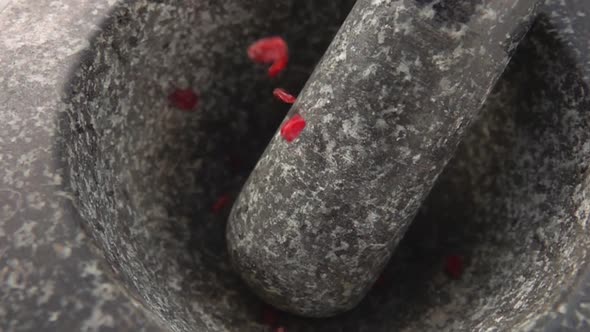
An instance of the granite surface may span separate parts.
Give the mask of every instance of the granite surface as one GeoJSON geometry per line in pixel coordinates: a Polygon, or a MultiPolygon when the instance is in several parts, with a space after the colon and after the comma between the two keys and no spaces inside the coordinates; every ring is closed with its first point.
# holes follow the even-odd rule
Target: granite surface
{"type": "MultiPolygon", "coordinates": [[[[0,14],[0,273],[0,331],[266,331],[260,319],[262,303],[249,293],[230,270],[223,242],[226,211],[212,215],[210,207],[222,193],[236,193],[284,115],[285,107],[265,97],[276,84],[298,92],[352,4],[337,2],[244,1],[233,3],[173,1],[46,1],[12,0],[0,14]],[[284,33],[293,49],[293,63],[280,81],[267,82],[264,68],[250,67],[240,50],[257,37],[284,33]],[[173,86],[195,86],[204,97],[198,113],[177,113],[164,102],[173,86]]],[[[396,327],[405,331],[533,331],[584,331],[589,329],[590,277],[587,261],[587,208],[588,106],[590,2],[549,0],[541,11],[542,18],[521,48],[469,136],[445,172],[385,272],[386,286],[373,292],[351,313],[328,320],[309,320],[283,314],[279,321],[290,331],[390,331],[396,327]],[[460,281],[448,280],[440,271],[440,256],[458,251],[467,257],[467,271],[460,281]]]]}
{"type": "Polygon", "coordinates": [[[174,330],[259,331],[265,328],[259,320],[264,305],[250,294],[229,266],[224,243],[225,223],[229,209],[213,213],[212,206],[223,195],[235,196],[283,117],[286,106],[271,98],[273,87],[279,85],[291,91],[299,90],[346,16],[353,1],[306,2],[265,0],[198,2],[188,0],[164,2],[142,1],[124,3],[115,8],[103,32],[96,35],[65,88],[66,109],[59,124],[64,142],[63,154],[71,187],[86,229],[104,252],[108,262],[127,289],[174,330]],[[263,66],[254,66],[246,55],[247,46],[258,38],[277,33],[285,37],[291,49],[291,59],[288,70],[277,80],[269,81],[263,66]],[[192,88],[202,97],[195,112],[183,112],[170,107],[167,96],[177,88],[192,88]]]}
{"type": "Polygon", "coordinates": [[[72,204],[72,195],[64,190],[64,178],[57,148],[59,140],[56,123],[62,109],[61,90],[70,70],[80,52],[88,46],[88,36],[96,30],[112,4],[106,1],[24,1],[12,0],[0,14],[0,251],[0,331],[161,331],[107,275],[108,267],[92,247],[89,239],[81,229],[79,219],[72,204]]]}
{"type": "Polygon", "coordinates": [[[479,112],[490,91],[505,68],[515,48],[530,27],[538,2],[511,0],[511,7],[500,1],[381,1],[359,0],[313,73],[288,116],[300,114],[308,123],[297,142],[289,143],[276,134],[257,164],[233,207],[228,225],[227,240],[232,262],[238,272],[259,296],[282,310],[312,317],[326,317],[347,311],[358,304],[379,276],[437,178],[453,155],[466,129],[479,112]]]}

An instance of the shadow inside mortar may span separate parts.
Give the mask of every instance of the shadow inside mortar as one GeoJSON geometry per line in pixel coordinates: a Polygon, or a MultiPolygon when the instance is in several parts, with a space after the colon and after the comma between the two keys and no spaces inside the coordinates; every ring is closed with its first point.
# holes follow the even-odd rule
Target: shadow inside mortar
{"type": "MultiPolygon", "coordinates": [[[[211,208],[223,194],[234,198],[288,109],[271,98],[272,88],[279,86],[298,92],[354,2],[246,1],[235,3],[124,1],[95,38],[66,90],[68,107],[60,123],[70,186],[76,197],[84,227],[99,246],[122,285],[173,330],[261,331],[261,304],[230,270],[225,251],[224,235],[229,206],[216,213],[211,208]],[[272,33],[283,35],[291,47],[291,65],[278,81],[269,81],[262,68],[252,65],[244,54],[249,42],[272,33]],[[197,112],[185,113],[170,108],[165,97],[178,86],[198,89],[201,99],[197,112]]],[[[282,314],[278,322],[291,331],[485,330],[491,326],[510,331],[554,303],[561,288],[572,283],[579,264],[586,262],[586,248],[590,241],[584,230],[588,152],[588,90],[574,64],[543,17],[523,43],[486,104],[482,117],[477,121],[437,183],[384,273],[384,281],[352,312],[330,319],[306,319],[282,314]],[[467,269],[460,280],[451,280],[443,274],[443,259],[451,253],[465,257],[467,269]]]]}

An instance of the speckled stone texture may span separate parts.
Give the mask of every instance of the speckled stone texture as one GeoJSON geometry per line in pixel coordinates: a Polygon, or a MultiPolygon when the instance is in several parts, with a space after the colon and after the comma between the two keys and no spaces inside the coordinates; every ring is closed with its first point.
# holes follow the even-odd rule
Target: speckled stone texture
{"type": "Polygon", "coordinates": [[[81,51],[88,46],[88,35],[96,30],[110,8],[108,1],[93,0],[89,1],[70,0],[56,1],[0,0],[0,332],[23,331],[41,332],[50,331],[102,331],[106,332],[127,331],[150,332],[162,331],[107,275],[108,267],[80,228],[79,218],[71,203],[72,195],[63,188],[66,181],[60,159],[60,136],[57,132],[57,120],[64,108],[61,98],[62,85],[67,81],[68,73],[81,51]]]}
{"type": "Polygon", "coordinates": [[[232,262],[245,281],[266,301],[286,311],[313,317],[330,316],[350,309],[360,301],[380,274],[434,182],[453,154],[465,129],[477,115],[490,90],[507,65],[515,46],[529,29],[537,1],[383,1],[359,0],[300,95],[289,116],[298,112],[307,120],[307,126],[297,141],[290,144],[277,134],[252,172],[230,215],[227,237],[232,262]]]}
{"type": "MultiPolygon", "coordinates": [[[[353,3],[310,1],[278,2],[276,7],[251,13],[262,21],[274,15],[292,18],[252,32],[254,38],[283,31],[292,47],[293,62],[283,79],[268,83],[264,68],[250,66],[240,48],[251,41],[222,39],[216,44],[190,34],[235,13],[216,4],[195,6],[193,2],[149,1],[12,0],[4,10],[0,1],[0,322],[1,331],[271,331],[261,323],[261,303],[230,270],[224,250],[224,224],[228,211],[213,217],[209,210],[219,193],[237,191],[286,112],[285,106],[270,100],[272,88],[279,85],[297,93],[353,3]],[[164,101],[172,85],[197,85],[204,62],[211,73],[233,74],[213,87],[238,86],[246,92],[229,89],[202,103],[224,103],[236,111],[219,114],[218,130],[233,133],[234,118],[257,118],[248,123],[268,123],[264,127],[252,125],[235,146],[210,144],[212,150],[240,152],[244,162],[219,163],[219,178],[230,177],[235,187],[219,187],[220,181],[204,181],[204,173],[184,164],[193,159],[215,157],[200,145],[193,146],[201,117],[173,112],[164,101]],[[243,61],[238,69],[224,64],[227,59],[198,62],[204,51],[202,45],[223,45],[211,49],[243,61]],[[217,189],[206,197],[197,192],[203,182],[217,189]],[[231,96],[255,94],[246,105],[231,96]],[[135,298],[151,315],[138,311],[130,298],[135,298]],[[81,175],[63,173],[63,169],[83,169],[81,175]],[[259,141],[259,145],[245,146],[247,136],[259,141]],[[89,240],[79,226],[80,222],[94,241],[89,240]],[[161,317],[159,328],[150,317],[161,317]],[[98,256],[90,243],[98,244],[98,256]]],[[[542,17],[521,47],[472,130],[445,172],[386,268],[383,283],[352,311],[331,319],[307,319],[283,314],[278,321],[288,332],[401,331],[585,331],[589,329],[590,275],[588,268],[587,191],[584,168],[587,163],[588,130],[590,2],[583,0],[550,0],[541,10],[542,17]],[[466,272],[461,280],[449,280],[442,272],[442,257],[451,252],[466,256],[466,272]]],[[[237,25],[246,30],[261,26],[231,17],[225,26],[237,25]]]]}
{"type": "Polygon", "coordinates": [[[273,0],[223,1],[188,1],[139,1],[117,7],[101,33],[91,41],[93,48],[85,54],[65,91],[69,105],[62,121],[63,134],[67,137],[64,151],[72,190],[88,231],[104,251],[108,262],[127,287],[174,330],[259,331],[265,327],[251,318],[260,316],[262,305],[245,291],[245,287],[233,272],[226,256],[225,223],[230,209],[213,214],[212,207],[221,195],[235,196],[285,114],[287,107],[271,97],[273,88],[279,85],[291,91],[298,91],[329,44],[354,2],[277,1],[273,0]],[[292,49],[289,67],[278,80],[270,81],[265,67],[253,64],[245,53],[249,44],[272,33],[284,36],[292,49]],[[167,97],[177,87],[197,89],[202,99],[195,112],[183,112],[170,106],[167,97]]]}

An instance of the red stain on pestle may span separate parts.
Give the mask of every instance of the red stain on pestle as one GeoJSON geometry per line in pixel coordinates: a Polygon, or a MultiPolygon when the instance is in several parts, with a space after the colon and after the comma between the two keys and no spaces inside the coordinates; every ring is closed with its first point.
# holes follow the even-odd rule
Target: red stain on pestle
{"type": "Polygon", "coordinates": [[[293,115],[293,117],[283,124],[280,131],[281,136],[288,142],[294,141],[300,134],[306,126],[306,121],[299,114],[293,115]]]}

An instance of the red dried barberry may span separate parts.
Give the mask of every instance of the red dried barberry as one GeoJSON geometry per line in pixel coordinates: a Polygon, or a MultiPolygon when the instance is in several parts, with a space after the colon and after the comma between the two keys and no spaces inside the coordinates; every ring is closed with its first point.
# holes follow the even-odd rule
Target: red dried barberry
{"type": "Polygon", "coordinates": [[[453,279],[460,279],[463,273],[464,267],[464,262],[462,257],[458,255],[450,255],[445,258],[445,272],[453,279]]]}
{"type": "Polygon", "coordinates": [[[303,130],[305,128],[306,124],[305,120],[298,113],[286,122],[284,124],[281,128],[280,133],[283,138],[288,142],[291,142],[297,138],[303,130]]]}
{"type": "Polygon", "coordinates": [[[288,55],[288,46],[282,37],[267,37],[259,40],[250,45],[247,51],[249,58],[254,62],[264,64],[272,64],[268,71],[269,76],[272,78],[277,76],[281,71],[285,69],[288,63],[289,56],[288,55]]]}
{"type": "Polygon", "coordinates": [[[273,90],[273,95],[279,100],[283,102],[288,104],[292,104],[295,103],[296,99],[295,97],[287,92],[283,89],[279,88],[277,88],[273,90]]]}
{"type": "Polygon", "coordinates": [[[199,99],[198,95],[190,89],[177,89],[168,96],[169,102],[176,108],[185,111],[189,111],[193,110],[198,103],[199,99]]]}
{"type": "Polygon", "coordinates": [[[283,57],[274,62],[268,70],[268,74],[270,78],[273,78],[279,75],[286,67],[288,63],[288,57],[283,57]]]}
{"type": "Polygon", "coordinates": [[[224,194],[218,198],[216,202],[212,205],[211,210],[212,213],[216,214],[222,211],[230,202],[230,197],[228,194],[224,194]]]}

